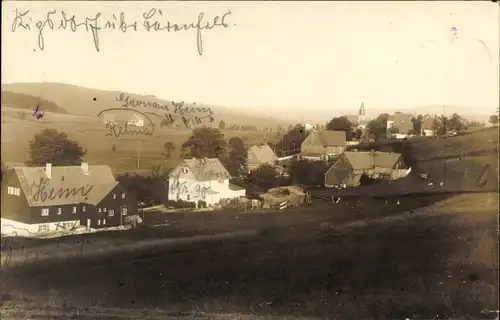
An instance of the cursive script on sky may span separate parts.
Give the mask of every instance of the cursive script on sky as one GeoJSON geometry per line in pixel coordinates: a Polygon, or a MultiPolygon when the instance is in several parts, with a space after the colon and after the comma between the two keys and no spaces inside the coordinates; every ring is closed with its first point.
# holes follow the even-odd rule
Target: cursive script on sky
{"type": "Polygon", "coordinates": [[[173,23],[163,16],[162,10],[153,8],[148,11],[143,13],[140,21],[128,19],[123,11],[117,15],[113,14],[109,17],[104,17],[100,11],[93,16],[77,17],[76,15],[67,13],[64,10],[58,11],[54,9],[46,13],[44,19],[37,21],[31,17],[30,10],[15,10],[15,17],[11,27],[11,32],[26,31],[37,31],[37,45],[40,50],[44,50],[45,46],[44,35],[47,31],[62,30],[69,32],[74,32],[81,30],[92,33],[95,48],[99,53],[100,49],[99,33],[108,30],[114,30],[124,32],[136,32],[142,29],[148,32],[179,32],[196,31],[196,43],[199,56],[203,54],[203,47],[202,30],[207,31],[217,28],[228,28],[229,26],[227,19],[233,13],[229,10],[222,14],[207,18],[203,12],[199,13],[197,18],[192,21],[181,23],[173,23]]]}
{"type": "Polygon", "coordinates": [[[121,108],[133,108],[137,109],[139,107],[163,110],[164,116],[162,123],[172,124],[181,118],[183,124],[188,128],[194,125],[202,124],[203,122],[207,121],[211,123],[215,121],[213,115],[215,114],[211,108],[207,108],[195,106],[186,106],[183,101],[177,102],[172,101],[171,103],[160,104],[155,102],[145,101],[133,98],[122,93],[115,100],[122,103],[121,108]]]}

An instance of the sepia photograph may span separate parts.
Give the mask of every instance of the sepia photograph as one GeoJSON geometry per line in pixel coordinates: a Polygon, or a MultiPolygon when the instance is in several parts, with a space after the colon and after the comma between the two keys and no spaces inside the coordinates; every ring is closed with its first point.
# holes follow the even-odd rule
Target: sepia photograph
{"type": "Polygon", "coordinates": [[[13,1],[2,1],[1,69],[1,194],[0,319],[158,320],[175,319],[458,319],[499,319],[499,211],[500,5],[494,1],[13,1]]]}

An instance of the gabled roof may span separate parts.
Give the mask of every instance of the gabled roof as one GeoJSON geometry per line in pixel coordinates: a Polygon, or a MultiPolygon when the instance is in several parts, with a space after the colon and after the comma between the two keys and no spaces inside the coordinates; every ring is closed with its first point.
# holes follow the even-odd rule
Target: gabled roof
{"type": "Polygon", "coordinates": [[[251,162],[267,163],[271,162],[272,164],[277,158],[276,154],[274,152],[268,144],[263,144],[265,145],[257,145],[253,146],[248,149],[248,154],[252,154],[253,158],[248,160],[251,160],[251,162]]]}
{"type": "Polygon", "coordinates": [[[346,142],[346,131],[318,130],[313,130],[308,137],[311,141],[311,144],[315,145],[319,145],[325,147],[337,147],[341,146],[345,147],[347,143],[346,142]]]}
{"type": "Polygon", "coordinates": [[[172,178],[179,167],[185,167],[189,168],[192,173],[197,181],[208,181],[222,179],[227,179],[231,177],[229,173],[218,158],[204,158],[200,159],[185,159],[169,174],[172,178]]]}
{"type": "Polygon", "coordinates": [[[425,117],[422,122],[422,128],[423,130],[428,129],[432,129],[433,124],[434,120],[434,118],[430,117],[425,117]]]}
{"type": "Polygon", "coordinates": [[[397,153],[383,152],[344,152],[344,154],[348,160],[354,170],[367,170],[371,169],[375,167],[391,169],[393,168],[401,156],[402,155],[397,153]]]}
{"type": "Polygon", "coordinates": [[[97,205],[118,183],[115,179],[109,167],[104,165],[88,165],[88,175],[85,174],[81,166],[53,166],[51,169],[51,178],[46,177],[46,167],[15,167],[14,170],[19,180],[28,203],[32,207],[66,205],[83,203],[97,205]]]}

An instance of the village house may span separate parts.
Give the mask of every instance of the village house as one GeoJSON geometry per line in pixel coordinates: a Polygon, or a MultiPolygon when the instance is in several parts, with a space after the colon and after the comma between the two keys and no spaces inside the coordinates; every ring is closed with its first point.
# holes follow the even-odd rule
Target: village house
{"type": "Polygon", "coordinates": [[[261,145],[257,145],[250,147],[247,151],[247,167],[249,171],[254,170],[265,164],[269,164],[274,165],[278,158],[275,153],[268,144],[263,144],[261,145]]]}
{"type": "Polygon", "coordinates": [[[389,152],[346,152],[339,156],[325,174],[325,186],[328,187],[354,187],[359,185],[361,177],[363,174],[373,179],[395,180],[406,176],[409,172],[408,168],[404,162],[401,154],[389,152]]]}
{"type": "Polygon", "coordinates": [[[400,112],[395,112],[394,115],[389,115],[387,123],[387,131],[390,135],[390,128],[397,128],[398,132],[397,137],[403,138],[411,134],[413,130],[413,123],[412,121],[413,115],[409,114],[405,114],[400,112]]]}
{"type": "Polygon", "coordinates": [[[194,202],[198,208],[200,201],[205,201],[208,206],[216,205],[223,199],[228,199],[244,197],[246,193],[244,189],[229,183],[230,175],[218,158],[205,158],[199,159],[194,158],[183,160],[169,175],[169,184],[168,199],[176,201],[180,200],[194,202]]]}
{"type": "Polygon", "coordinates": [[[109,166],[101,165],[90,165],[83,163],[79,166],[53,166],[48,162],[45,167],[15,167],[2,186],[2,234],[13,234],[29,236],[50,232],[65,231],[70,231],[83,226],[88,230],[112,227],[122,225],[125,217],[136,214],[138,210],[137,200],[124,189],[114,178],[109,166]]]}
{"type": "Polygon", "coordinates": [[[310,133],[302,143],[300,157],[305,159],[314,160],[326,160],[341,154],[345,151],[347,145],[346,140],[346,131],[318,130],[312,130],[310,133]]]}
{"type": "Polygon", "coordinates": [[[434,124],[434,118],[430,116],[424,116],[421,127],[421,134],[425,136],[431,136],[435,135],[434,127],[433,122],[434,124]]]}

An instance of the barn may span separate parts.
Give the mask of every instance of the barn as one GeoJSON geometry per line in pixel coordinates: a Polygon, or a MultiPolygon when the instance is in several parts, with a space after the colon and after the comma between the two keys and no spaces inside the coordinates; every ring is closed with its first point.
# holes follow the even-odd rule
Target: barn
{"type": "Polygon", "coordinates": [[[325,186],[330,187],[341,186],[352,187],[359,186],[362,174],[371,178],[376,179],[395,180],[404,177],[408,174],[408,166],[404,163],[402,155],[398,153],[386,152],[343,152],[325,173],[325,186]]]}

